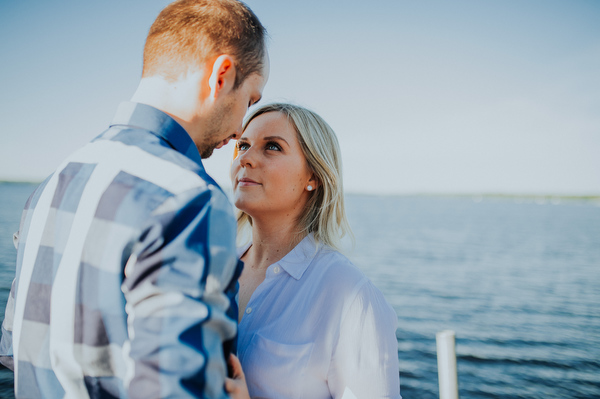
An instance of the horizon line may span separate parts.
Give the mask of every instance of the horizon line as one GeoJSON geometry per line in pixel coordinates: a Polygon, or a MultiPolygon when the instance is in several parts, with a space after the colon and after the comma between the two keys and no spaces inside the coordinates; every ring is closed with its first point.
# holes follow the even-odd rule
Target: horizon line
{"type": "MultiPolygon", "coordinates": [[[[539,199],[582,199],[587,200],[600,201],[600,192],[578,193],[553,193],[549,192],[527,193],[523,192],[481,191],[417,191],[393,192],[384,192],[380,191],[364,192],[352,190],[347,190],[344,194],[349,195],[391,196],[429,196],[433,197],[437,196],[456,197],[471,197],[475,198],[479,197],[486,198],[516,198],[539,199]]],[[[12,180],[0,179],[0,184],[27,184],[36,185],[40,184],[44,180],[12,180]]],[[[231,186],[220,186],[225,192],[231,192],[231,186]]]]}

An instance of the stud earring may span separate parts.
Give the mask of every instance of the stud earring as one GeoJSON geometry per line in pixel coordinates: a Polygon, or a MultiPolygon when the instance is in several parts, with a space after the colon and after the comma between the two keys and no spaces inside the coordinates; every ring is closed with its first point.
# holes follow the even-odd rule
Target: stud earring
{"type": "Polygon", "coordinates": [[[313,189],[314,188],[310,185],[307,186],[307,191],[312,191],[313,189]]]}

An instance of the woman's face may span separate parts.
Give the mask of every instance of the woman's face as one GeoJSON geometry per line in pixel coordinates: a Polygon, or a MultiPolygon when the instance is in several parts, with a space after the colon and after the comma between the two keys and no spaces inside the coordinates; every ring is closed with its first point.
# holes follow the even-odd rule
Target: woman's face
{"type": "Polygon", "coordinates": [[[254,218],[262,214],[273,216],[279,215],[287,217],[297,217],[303,209],[309,197],[308,185],[317,188],[297,138],[296,132],[282,113],[273,111],[258,116],[251,121],[236,144],[238,153],[232,164],[231,175],[235,206],[254,218]]]}

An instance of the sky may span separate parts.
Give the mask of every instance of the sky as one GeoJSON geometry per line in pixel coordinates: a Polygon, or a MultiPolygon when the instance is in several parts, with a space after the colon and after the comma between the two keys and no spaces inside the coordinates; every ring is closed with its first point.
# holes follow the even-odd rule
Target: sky
{"type": "MultiPolygon", "coordinates": [[[[379,0],[375,1],[253,0],[246,1],[268,30],[271,73],[261,102],[286,101],[308,107],[321,115],[335,130],[342,148],[345,191],[375,194],[482,194],[486,193],[588,195],[600,195],[600,2],[595,0],[470,0],[379,0]]],[[[0,0],[0,180],[41,181],[70,153],[107,129],[119,103],[130,99],[141,77],[143,42],[151,24],[168,0],[106,0],[99,2],[68,0],[0,0]]],[[[229,144],[204,163],[208,171],[224,188],[230,187],[229,174],[233,144],[229,144]]]]}

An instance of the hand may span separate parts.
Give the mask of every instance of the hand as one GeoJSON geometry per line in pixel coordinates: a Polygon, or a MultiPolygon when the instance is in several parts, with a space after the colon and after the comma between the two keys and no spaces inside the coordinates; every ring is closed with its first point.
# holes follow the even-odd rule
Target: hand
{"type": "Polygon", "coordinates": [[[225,383],[225,389],[232,399],[250,399],[250,397],[247,386],[244,373],[240,361],[235,355],[231,354],[228,362],[233,372],[233,378],[226,378],[225,383]]]}

